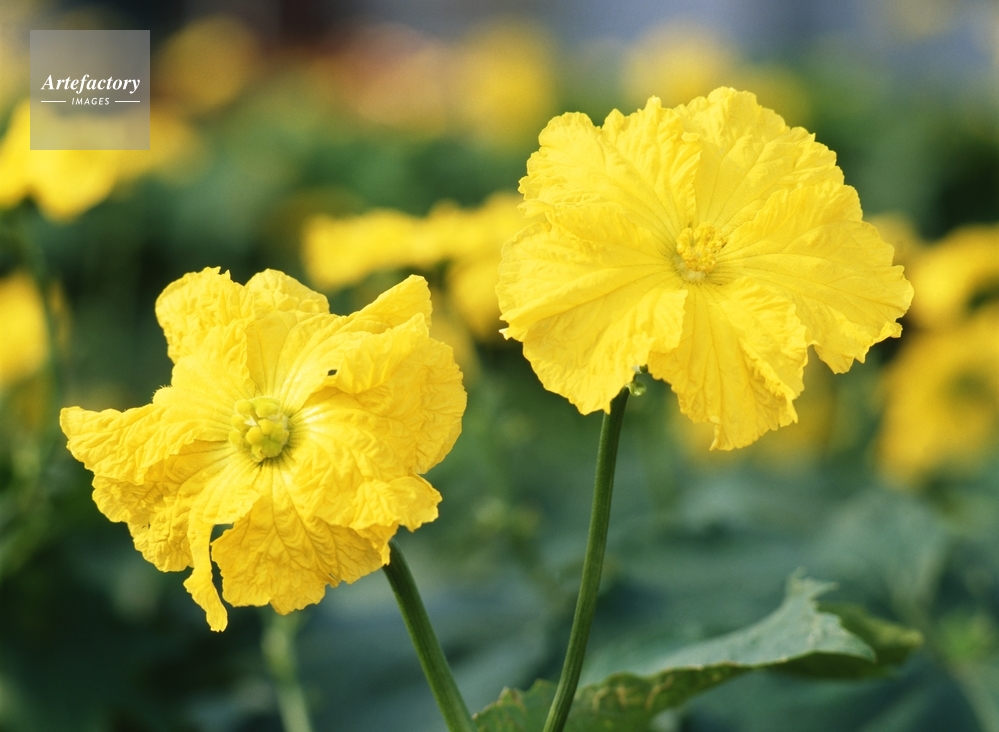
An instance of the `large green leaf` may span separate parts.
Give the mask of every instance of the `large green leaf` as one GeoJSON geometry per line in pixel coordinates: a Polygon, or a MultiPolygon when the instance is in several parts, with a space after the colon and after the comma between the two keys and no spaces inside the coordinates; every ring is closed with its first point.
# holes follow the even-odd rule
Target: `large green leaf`
{"type": "MultiPolygon", "coordinates": [[[[837,676],[861,675],[852,664],[864,664],[874,670],[879,666],[874,648],[847,629],[838,614],[820,611],[815,598],[832,588],[831,584],[794,576],[789,579],[785,601],[775,612],[750,627],[678,650],[666,648],[662,640],[645,639],[632,645],[596,656],[585,671],[583,679],[604,679],[583,685],[578,691],[566,729],[572,732],[645,731],[653,718],[666,709],[676,707],[698,693],[752,669],[780,668],[809,658],[816,661],[802,670],[813,674],[837,676]]],[[[476,720],[481,732],[534,732],[541,730],[556,687],[548,681],[537,681],[528,692],[505,690],[499,700],[478,714],[476,720]]],[[[845,608],[850,612],[848,624],[888,651],[889,660],[902,660],[922,639],[895,625],[873,620],[854,608],[845,608]]]]}

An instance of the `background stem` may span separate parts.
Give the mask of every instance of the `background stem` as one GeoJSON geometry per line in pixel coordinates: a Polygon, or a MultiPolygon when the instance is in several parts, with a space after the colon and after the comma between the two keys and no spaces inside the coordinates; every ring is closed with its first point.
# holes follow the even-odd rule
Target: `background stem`
{"type": "Polygon", "coordinates": [[[399,547],[393,539],[390,543],[390,563],[383,568],[393,590],[426,677],[450,732],[476,732],[477,728],[458,689],[453,675],[436,636],[412,576],[399,547]]]}
{"type": "Polygon", "coordinates": [[[612,401],[610,412],[604,415],[599,442],[592,509],[581,583],[564,665],[555,696],[544,728],[545,732],[561,732],[567,720],[578,683],[597,600],[609,523],[614,474],[620,434],[625,408],[630,391],[626,386],[612,401]]]}
{"type": "Polygon", "coordinates": [[[264,610],[265,623],[261,644],[264,657],[275,684],[279,711],[285,732],[313,732],[303,691],[298,679],[295,649],[295,638],[301,620],[300,613],[296,612],[288,615],[280,615],[268,608],[264,610]]]}

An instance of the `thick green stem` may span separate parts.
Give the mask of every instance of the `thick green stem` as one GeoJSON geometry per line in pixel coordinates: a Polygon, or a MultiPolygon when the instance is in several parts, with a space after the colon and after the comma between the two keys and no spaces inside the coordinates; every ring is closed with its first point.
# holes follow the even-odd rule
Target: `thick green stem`
{"type": "Polygon", "coordinates": [[[300,612],[282,616],[265,608],[264,612],[265,626],[261,643],[263,654],[270,672],[275,683],[278,707],[285,732],[312,732],[306,701],[298,679],[295,649],[295,639],[300,619],[300,612]]]}
{"type": "Polygon", "coordinates": [[[630,390],[626,387],[612,400],[610,412],[604,416],[600,436],[597,459],[594,493],[581,585],[565,660],[555,697],[544,728],[544,732],[561,732],[566,724],[578,683],[597,600],[609,523],[614,475],[619,441],[625,408],[630,390]]]}
{"type": "Polygon", "coordinates": [[[383,569],[393,590],[425,675],[450,732],[476,732],[477,728],[459,691],[453,675],[432,626],[412,575],[397,543],[393,539],[390,543],[390,562],[383,569]]]}

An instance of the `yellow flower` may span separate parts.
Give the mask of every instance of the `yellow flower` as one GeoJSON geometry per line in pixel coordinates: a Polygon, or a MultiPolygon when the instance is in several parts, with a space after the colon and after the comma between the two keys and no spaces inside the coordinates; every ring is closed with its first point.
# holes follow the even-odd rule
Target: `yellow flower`
{"type": "Polygon", "coordinates": [[[524,24],[492,24],[470,34],[456,52],[452,67],[455,73],[454,104],[460,128],[468,130],[475,136],[491,142],[519,144],[531,141],[554,110],[555,89],[550,41],[534,27],[524,24]]]}
{"type": "Polygon", "coordinates": [[[336,288],[356,283],[368,275],[381,269],[406,268],[428,269],[442,262],[451,262],[447,275],[448,294],[455,308],[475,335],[482,340],[493,338],[499,329],[499,309],[495,294],[502,244],[524,227],[525,219],[518,209],[519,196],[497,192],[476,210],[463,210],[448,202],[438,204],[425,219],[390,210],[377,210],[353,218],[337,219],[318,215],[307,222],[304,231],[303,259],[311,280],[322,288],[336,288]]]}
{"type": "Polygon", "coordinates": [[[171,98],[173,103],[195,113],[204,113],[225,105],[237,98],[258,71],[260,56],[259,44],[252,31],[237,20],[223,14],[198,20],[188,25],[167,40],[156,59],[155,72],[159,90],[171,98]]]}
{"type": "Polygon", "coordinates": [[[966,467],[995,441],[999,427],[999,310],[990,307],[966,322],[940,332],[922,333],[909,341],[889,368],[885,378],[887,402],[880,437],[880,452],[883,463],[889,472],[902,479],[911,479],[920,474],[942,467],[966,467]]]}
{"type": "Polygon", "coordinates": [[[21,271],[0,280],[0,321],[3,325],[3,336],[0,340],[0,393],[6,387],[29,376],[40,368],[49,356],[48,339],[44,305],[40,294],[32,279],[21,271]]]}
{"type": "Polygon", "coordinates": [[[623,66],[623,85],[629,100],[640,101],[656,94],[667,106],[681,103],[685,100],[706,94],[722,83],[731,83],[738,63],[731,45],[708,28],[682,23],[658,26],[645,34],[627,54],[623,66]]]}
{"type": "Polygon", "coordinates": [[[910,276],[920,295],[913,304],[912,316],[922,326],[929,328],[945,327],[964,321],[974,309],[984,301],[999,297],[999,225],[964,227],[953,232],[938,244],[927,249],[915,258],[910,270],[910,276]]]}
{"type": "Polygon", "coordinates": [[[171,169],[178,161],[189,163],[189,151],[195,143],[194,131],[170,114],[153,109],[150,119],[150,150],[30,150],[30,104],[26,99],[14,111],[7,131],[0,144],[0,208],[14,206],[30,195],[48,218],[59,221],[70,220],[107,198],[118,184],[156,168],[171,169]]]}
{"type": "Polygon", "coordinates": [[[714,448],[729,449],[749,444],[765,432],[797,420],[793,402],[803,388],[802,374],[810,344],[833,371],[844,372],[876,342],[901,332],[896,320],[907,308],[913,293],[900,268],[891,266],[892,250],[863,219],[856,191],[845,184],[833,154],[802,128],[788,128],[777,114],[760,106],[752,94],[721,88],[686,105],[665,110],[656,97],[632,116],[613,111],[600,129],[583,114],[565,114],[550,121],[521,181],[525,214],[545,217],[504,246],[498,293],[507,336],[522,341],[525,353],[545,387],[566,397],[584,413],[608,409],[611,400],[641,366],[672,385],[684,415],[715,426],[714,448]]]}
{"type": "Polygon", "coordinates": [[[216,631],[225,628],[228,617],[213,584],[212,559],[220,567],[224,598],[233,605],[271,605],[282,614],[321,600],[327,585],[353,581],[388,562],[387,543],[401,524],[412,530],[437,516],[438,493],[421,476],[447,454],[459,433],[466,398],[450,348],[429,338],[430,298],[425,280],[412,276],[352,316],[331,315],[325,298],[278,271],[264,271],[242,286],[208,268],[171,284],[157,300],[156,311],[174,364],[172,385],[158,390],[149,405],[123,412],[64,409],[60,418],[72,454],[94,472],[94,500],[110,520],[127,522],[137,549],[163,572],[194,568],[185,585],[216,631]],[[213,527],[232,524],[212,542],[213,527]]]}

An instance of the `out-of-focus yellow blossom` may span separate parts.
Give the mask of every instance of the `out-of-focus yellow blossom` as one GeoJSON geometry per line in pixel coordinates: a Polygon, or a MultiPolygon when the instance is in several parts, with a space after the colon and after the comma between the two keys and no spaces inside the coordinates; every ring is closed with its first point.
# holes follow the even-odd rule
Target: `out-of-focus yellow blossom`
{"type": "Polygon", "coordinates": [[[457,51],[452,68],[456,76],[453,98],[460,127],[487,141],[503,143],[518,143],[533,139],[554,111],[555,90],[551,44],[537,29],[530,26],[509,24],[488,26],[468,36],[457,51]]]}
{"type": "Polygon", "coordinates": [[[72,454],[94,472],[94,500],[109,519],[127,522],[137,548],[163,572],[194,568],[185,585],[216,631],[225,628],[228,616],[213,584],[212,559],[220,567],[224,598],[233,605],[271,605],[282,614],[321,600],[327,585],[353,581],[388,562],[388,542],[400,525],[412,529],[436,517],[440,496],[420,475],[444,458],[459,434],[466,397],[450,347],[429,338],[430,296],[425,280],[412,276],[352,316],[330,315],[326,299],[280,272],[267,270],[241,286],[211,268],[171,283],[155,305],[174,365],[172,385],[158,390],[150,405],[124,411],[91,412],[75,407],[63,410],[60,421],[72,454]],[[232,524],[212,542],[214,527],[232,524]]]}
{"type": "Polygon", "coordinates": [[[195,113],[203,113],[228,104],[238,96],[257,72],[260,51],[258,42],[252,31],[237,20],[228,16],[214,16],[193,22],[168,40],[160,52],[155,65],[155,80],[158,91],[171,99],[174,104],[195,113]]]}
{"type": "Polygon", "coordinates": [[[604,409],[641,366],[672,385],[684,415],[715,426],[714,448],[729,449],[749,444],[765,432],[797,420],[793,400],[800,394],[809,345],[836,372],[844,372],[876,342],[901,333],[896,321],[907,309],[913,292],[876,229],[863,221],[857,191],[845,185],[833,153],[802,128],[789,128],[777,114],[760,106],[752,94],[722,87],[677,109],[664,109],[656,97],[635,114],[610,113],[601,129],[582,113],[561,115],[549,123],[521,181],[526,216],[544,216],[504,246],[498,294],[507,337],[523,341],[525,353],[545,387],[568,398],[583,413],[604,409]]]}
{"type": "Polygon", "coordinates": [[[414,217],[396,211],[378,210],[356,217],[339,219],[319,215],[308,221],[304,229],[303,259],[311,280],[320,287],[333,289],[355,283],[377,270],[392,268],[428,269],[444,261],[452,263],[446,277],[448,294],[454,307],[471,330],[480,339],[495,338],[500,326],[498,305],[495,293],[502,244],[524,227],[525,220],[518,208],[520,198],[514,194],[493,194],[479,209],[463,210],[448,202],[439,203],[427,217],[414,217]]]}
{"type": "Polygon", "coordinates": [[[24,272],[17,272],[0,280],[0,319],[3,335],[0,339],[0,393],[8,386],[33,374],[45,363],[49,352],[45,310],[42,298],[32,278],[24,272]]]}
{"type": "MultiPolygon", "coordinates": [[[[869,221],[877,228],[883,240],[892,246],[895,251],[895,262],[908,267],[921,256],[925,244],[910,219],[903,214],[895,212],[889,212],[871,217],[869,221]]],[[[910,271],[909,276],[911,281],[914,274],[910,271]]]]}
{"type": "Polygon", "coordinates": [[[974,308],[986,300],[999,298],[999,226],[971,226],[956,230],[936,245],[927,249],[914,260],[910,268],[910,277],[919,294],[913,305],[912,316],[921,326],[932,329],[945,327],[959,323],[966,319],[974,308]]]}
{"type": "Polygon", "coordinates": [[[920,333],[908,341],[886,374],[887,400],[880,440],[880,451],[883,463],[889,472],[904,480],[941,467],[965,468],[989,446],[994,445],[999,429],[999,309],[992,307],[978,313],[968,321],[938,332],[920,333]]]}
{"type": "Polygon", "coordinates": [[[731,50],[731,44],[725,42],[709,29],[689,24],[670,24],[653,29],[643,36],[625,58],[623,66],[623,85],[628,98],[638,104],[652,96],[658,96],[664,106],[673,106],[695,97],[705,95],[720,85],[734,83],[735,55],[731,50]]]}
{"type": "Polygon", "coordinates": [[[119,183],[130,180],[152,170],[170,171],[189,160],[197,144],[195,134],[187,125],[168,113],[155,109],[150,114],[150,150],[30,150],[30,104],[26,99],[15,109],[6,133],[0,143],[0,207],[12,207],[26,197],[32,197],[44,214],[52,220],[63,221],[71,219],[107,198],[119,183]]]}

